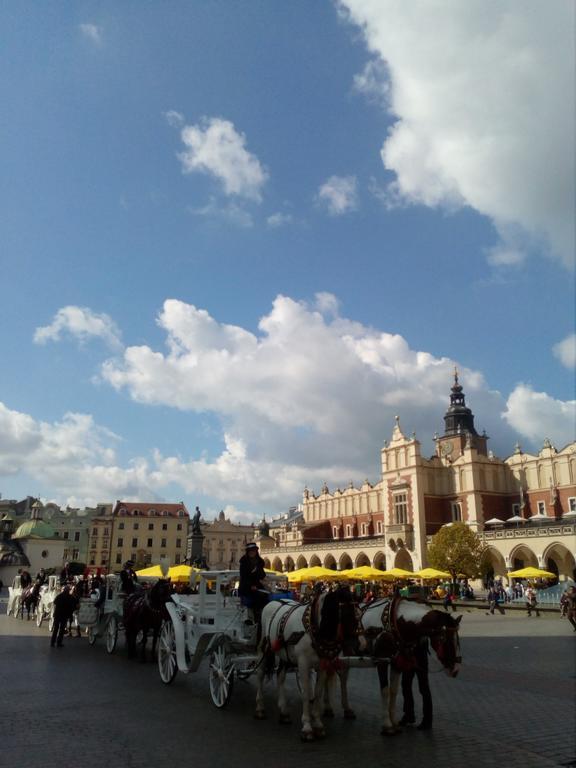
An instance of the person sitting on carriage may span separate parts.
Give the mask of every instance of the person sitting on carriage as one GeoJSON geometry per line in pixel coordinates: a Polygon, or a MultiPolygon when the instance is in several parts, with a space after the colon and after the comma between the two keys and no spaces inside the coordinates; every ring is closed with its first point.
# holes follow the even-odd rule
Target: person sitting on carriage
{"type": "Polygon", "coordinates": [[[138,582],[138,578],[133,568],[134,562],[128,559],[120,573],[121,589],[126,595],[134,593],[136,588],[136,583],[138,582]]]}
{"type": "Polygon", "coordinates": [[[41,586],[43,586],[47,581],[47,577],[44,568],[43,569],[42,567],[36,576],[35,581],[41,586]]]}
{"type": "Polygon", "coordinates": [[[64,563],[64,566],[60,573],[60,585],[65,585],[72,581],[73,577],[72,572],[70,568],[70,564],[68,561],[64,563]]]}
{"type": "Polygon", "coordinates": [[[23,590],[24,590],[31,586],[32,582],[32,580],[31,576],[29,572],[25,570],[23,570],[20,577],[21,586],[23,590]]]}
{"type": "Polygon", "coordinates": [[[264,584],[266,573],[264,569],[264,560],[260,557],[257,543],[252,542],[247,544],[245,554],[241,557],[239,562],[240,570],[240,575],[238,591],[242,604],[253,610],[255,620],[259,625],[262,610],[268,601],[268,594],[264,584]]]}

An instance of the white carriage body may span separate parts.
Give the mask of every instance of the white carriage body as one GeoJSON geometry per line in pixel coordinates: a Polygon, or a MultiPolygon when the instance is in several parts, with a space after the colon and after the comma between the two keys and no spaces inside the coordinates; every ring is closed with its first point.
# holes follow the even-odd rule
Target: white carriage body
{"type": "Polygon", "coordinates": [[[81,598],[78,613],[78,623],[81,628],[95,629],[99,626],[104,627],[109,621],[111,617],[115,618],[117,622],[120,622],[123,614],[123,604],[125,595],[121,591],[121,585],[119,577],[114,574],[110,574],[105,577],[105,598],[103,604],[97,608],[95,596],[81,598]]]}
{"type": "Polygon", "coordinates": [[[53,574],[48,577],[48,583],[41,588],[37,609],[36,618],[36,622],[38,626],[41,626],[43,620],[52,616],[53,605],[56,597],[59,593],[61,588],[60,585],[59,577],[53,574]]]}

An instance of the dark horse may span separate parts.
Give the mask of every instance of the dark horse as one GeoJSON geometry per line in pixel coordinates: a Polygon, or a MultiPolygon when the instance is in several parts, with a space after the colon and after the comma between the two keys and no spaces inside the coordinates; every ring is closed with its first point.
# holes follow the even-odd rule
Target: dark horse
{"type": "Polygon", "coordinates": [[[24,619],[24,610],[26,607],[27,615],[27,619],[30,620],[31,615],[35,615],[39,600],[40,595],[41,583],[37,581],[22,591],[20,606],[21,618],[24,619]]]}
{"type": "Polygon", "coordinates": [[[149,630],[153,631],[152,655],[154,659],[159,634],[163,620],[169,618],[165,604],[171,600],[171,585],[169,580],[159,579],[152,588],[135,593],[127,596],[124,602],[123,619],[128,649],[128,655],[132,658],[136,656],[137,635],[142,631],[141,652],[141,661],[146,661],[146,645],[149,630]]]}

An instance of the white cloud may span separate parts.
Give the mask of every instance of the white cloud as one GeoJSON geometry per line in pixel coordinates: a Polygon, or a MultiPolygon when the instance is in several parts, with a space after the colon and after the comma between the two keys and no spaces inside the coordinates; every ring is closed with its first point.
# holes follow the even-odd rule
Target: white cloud
{"type": "Polygon", "coordinates": [[[562,401],[555,399],[543,392],[534,392],[530,386],[519,383],[510,395],[506,404],[507,409],[502,417],[519,433],[532,441],[541,443],[544,437],[548,437],[560,448],[574,440],[576,433],[576,401],[562,401]]]}
{"type": "MultiPolygon", "coordinates": [[[[573,263],[575,190],[573,98],[574,88],[574,4],[567,2],[543,3],[539,0],[502,0],[496,4],[478,0],[446,0],[442,2],[393,0],[341,0],[341,8],[347,9],[350,20],[362,28],[369,50],[385,62],[389,72],[389,107],[396,120],[384,142],[381,155],[385,168],[397,174],[391,192],[406,202],[453,208],[468,205],[492,220],[502,241],[492,255],[492,263],[518,262],[521,247],[548,249],[566,265],[573,263]]],[[[366,75],[356,81],[370,90],[371,79],[366,75]]]]}
{"type": "Polygon", "coordinates": [[[215,198],[211,197],[208,203],[204,206],[193,208],[189,208],[190,213],[197,216],[209,219],[213,218],[223,220],[235,226],[243,228],[249,228],[253,226],[253,218],[250,213],[240,206],[233,202],[225,205],[219,205],[215,198]]]}
{"type": "Polygon", "coordinates": [[[38,344],[44,344],[49,341],[59,341],[64,333],[76,337],[82,344],[91,338],[100,338],[111,347],[116,348],[120,346],[120,334],[115,324],[109,316],[103,313],[98,315],[88,308],[73,306],[65,306],[58,311],[49,325],[37,328],[34,334],[34,341],[38,344]]]}
{"type": "Polygon", "coordinates": [[[202,172],[213,176],[222,184],[225,194],[242,197],[260,202],[262,189],[269,176],[257,158],[246,149],[246,137],[241,133],[237,132],[232,122],[219,118],[204,118],[199,125],[184,126],[181,132],[181,137],[186,149],[178,155],[185,173],[202,172]]]}
{"type": "Polygon", "coordinates": [[[345,214],[354,210],[358,207],[357,182],[354,176],[343,177],[335,176],[331,176],[320,188],[318,194],[318,199],[327,206],[329,213],[336,216],[345,214]]]}
{"type": "Polygon", "coordinates": [[[280,212],[276,212],[268,217],[266,221],[270,228],[278,228],[286,225],[292,222],[292,215],[280,212]]]}
{"type": "Polygon", "coordinates": [[[576,334],[573,333],[553,346],[553,355],[567,368],[576,368],[576,334]]]}
{"type": "Polygon", "coordinates": [[[170,110],[164,113],[164,114],[169,125],[173,127],[180,127],[185,123],[184,117],[182,114],[174,110],[170,110]]]}
{"type": "Polygon", "coordinates": [[[99,45],[103,42],[102,28],[92,23],[84,23],[79,25],[79,28],[83,36],[85,37],[93,43],[99,45]]]}
{"type": "Polygon", "coordinates": [[[365,96],[369,101],[383,106],[387,106],[389,97],[389,74],[385,63],[380,59],[373,59],[368,62],[361,73],[354,76],[353,85],[354,89],[365,96]]]}

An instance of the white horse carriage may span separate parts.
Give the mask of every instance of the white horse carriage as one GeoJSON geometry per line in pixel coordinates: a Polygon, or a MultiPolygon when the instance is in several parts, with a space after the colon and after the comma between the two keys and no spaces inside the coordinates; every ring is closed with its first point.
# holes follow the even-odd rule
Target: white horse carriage
{"type": "Polygon", "coordinates": [[[106,651],[111,654],[115,651],[119,632],[122,627],[123,615],[123,606],[125,594],[121,590],[120,577],[114,574],[109,574],[104,579],[103,589],[104,595],[95,590],[89,597],[80,598],[77,616],[78,627],[87,630],[88,638],[90,645],[94,644],[98,638],[105,637],[106,651]]]}
{"type": "Polygon", "coordinates": [[[8,593],[7,616],[11,616],[17,617],[20,611],[22,593],[23,591],[21,587],[16,587],[8,586],[8,593]]]}
{"type": "Polygon", "coordinates": [[[245,680],[254,673],[258,665],[257,638],[257,626],[251,611],[242,605],[235,588],[239,578],[239,570],[205,571],[193,574],[191,583],[196,592],[190,595],[173,594],[170,602],[165,605],[171,619],[164,621],[161,629],[158,650],[158,664],[161,681],[169,685],[179,671],[185,674],[196,672],[205,657],[209,657],[209,686],[212,703],[219,708],[225,707],[232,695],[234,676],[245,680]]]}
{"type": "Polygon", "coordinates": [[[36,611],[36,624],[40,628],[45,618],[49,620],[49,630],[52,631],[53,625],[53,606],[55,597],[60,593],[60,581],[58,575],[50,575],[48,578],[48,583],[41,588],[40,595],[36,611]]]}

